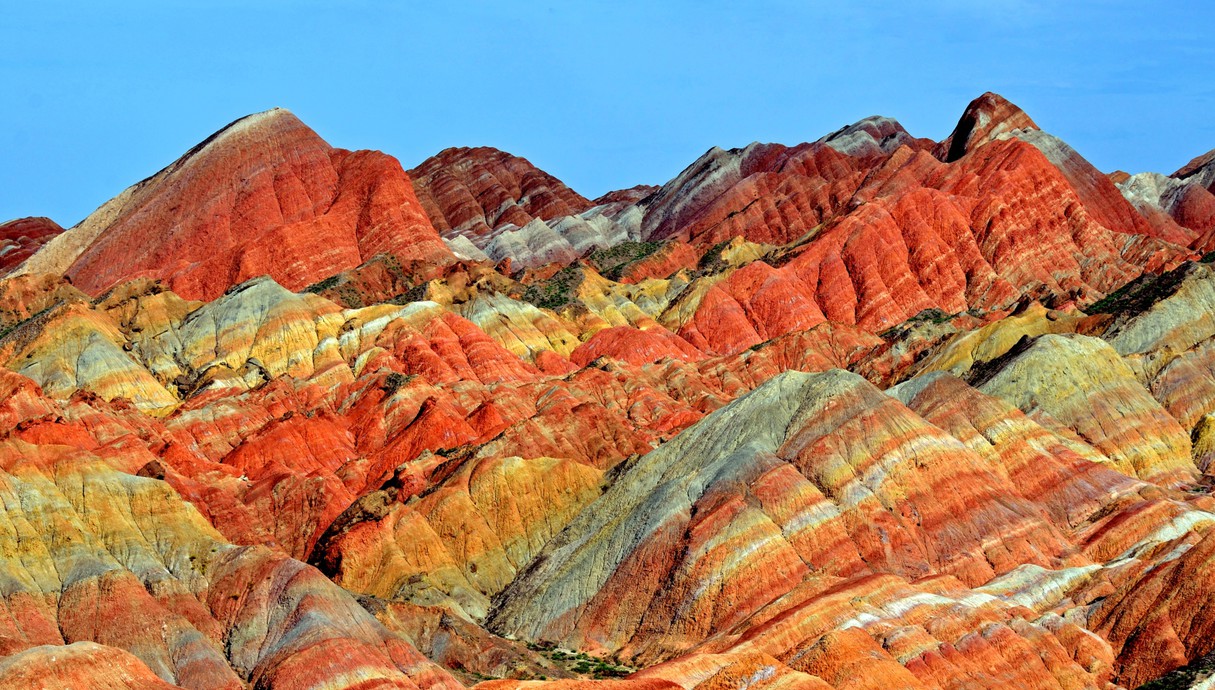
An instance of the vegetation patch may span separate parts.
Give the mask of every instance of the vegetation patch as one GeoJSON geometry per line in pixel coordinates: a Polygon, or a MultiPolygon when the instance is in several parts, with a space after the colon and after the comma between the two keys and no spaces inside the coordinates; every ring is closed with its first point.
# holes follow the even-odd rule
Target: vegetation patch
{"type": "Polygon", "coordinates": [[[979,388],[997,375],[1011,361],[1030,348],[1036,339],[1027,335],[1022,335],[1020,339],[1005,353],[985,362],[976,362],[964,377],[968,384],[975,388],[979,388]]]}
{"type": "Polygon", "coordinates": [[[411,303],[425,300],[428,289],[428,283],[421,283],[410,288],[406,291],[388,301],[389,303],[401,306],[411,303]]]}
{"type": "Polygon", "coordinates": [[[6,326],[0,326],[0,340],[1,340],[25,325],[33,321],[51,311],[51,310],[60,303],[56,303],[37,312],[25,319],[6,326]]]}
{"type": "Polygon", "coordinates": [[[386,377],[384,382],[380,388],[390,397],[403,387],[412,381],[417,375],[407,375],[397,372],[392,372],[386,377]]]}
{"type": "Polygon", "coordinates": [[[365,307],[376,302],[375,300],[353,281],[347,281],[338,286],[328,295],[329,299],[337,302],[347,308],[351,308],[356,309],[365,307]]]}
{"type": "Polygon", "coordinates": [[[908,319],[909,322],[917,323],[921,323],[925,322],[935,324],[939,324],[944,323],[952,319],[953,315],[946,312],[939,308],[934,307],[925,309],[908,319]]]}
{"type": "Polygon", "coordinates": [[[336,286],[339,280],[339,275],[334,275],[317,282],[305,288],[303,292],[318,294],[324,291],[332,288],[336,286]]]}
{"type": "Polygon", "coordinates": [[[550,642],[530,643],[526,647],[532,651],[537,652],[567,672],[598,680],[622,678],[636,671],[635,668],[621,664],[618,659],[591,656],[585,653],[557,648],[555,644],[550,642]]]}
{"type": "Polygon", "coordinates": [[[388,272],[397,279],[402,281],[406,280],[406,276],[405,271],[401,265],[399,260],[394,254],[388,253],[375,255],[370,263],[378,261],[383,264],[388,272]]]}
{"type": "Polygon", "coordinates": [[[1195,686],[1201,681],[1215,674],[1215,652],[1193,662],[1187,666],[1173,671],[1160,678],[1139,686],[1137,690],[1186,690],[1195,686]]]}
{"type": "Polygon", "coordinates": [[[626,268],[631,264],[648,257],[656,252],[663,246],[663,242],[649,242],[627,241],[619,244],[592,252],[587,259],[601,275],[611,280],[619,280],[626,268]]]}
{"type": "Polygon", "coordinates": [[[730,244],[732,240],[725,240],[710,247],[701,257],[698,263],[696,274],[700,276],[717,274],[731,267],[724,257],[724,251],[730,244]]]}
{"type": "Polygon", "coordinates": [[[574,265],[562,269],[555,274],[551,278],[528,285],[522,295],[522,300],[542,309],[558,310],[575,302],[574,293],[583,278],[582,274],[574,265]]]}
{"type": "Polygon", "coordinates": [[[1177,289],[1189,272],[1189,265],[1184,265],[1176,269],[1159,275],[1145,274],[1126,284],[1091,305],[1085,311],[1090,314],[1101,314],[1140,313],[1147,310],[1158,301],[1172,295],[1177,289]]]}
{"type": "Polygon", "coordinates": [[[903,338],[913,331],[916,326],[924,324],[940,325],[950,322],[955,316],[946,312],[939,308],[933,307],[923,310],[907,319],[903,322],[878,333],[879,337],[889,342],[903,338]]]}

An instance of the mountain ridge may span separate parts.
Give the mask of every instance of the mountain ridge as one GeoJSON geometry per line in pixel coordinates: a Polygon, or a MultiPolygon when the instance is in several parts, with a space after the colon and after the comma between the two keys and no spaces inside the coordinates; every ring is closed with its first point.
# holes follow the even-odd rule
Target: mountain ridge
{"type": "Polygon", "coordinates": [[[1215,600],[1209,582],[1215,539],[1215,282],[1205,201],[1209,153],[1171,176],[1104,174],[1009,101],[989,92],[971,102],[946,140],[917,139],[892,118],[870,116],[808,143],[712,148],[669,181],[586,198],[523,158],[489,147],[446,149],[409,170],[385,153],[336,149],[282,108],[236,120],[68,230],[38,218],[0,224],[0,547],[1,551],[0,689],[40,682],[112,688],[309,688],[706,690],[1031,688],[1112,690],[1137,686],[1212,653],[1215,600]]]}

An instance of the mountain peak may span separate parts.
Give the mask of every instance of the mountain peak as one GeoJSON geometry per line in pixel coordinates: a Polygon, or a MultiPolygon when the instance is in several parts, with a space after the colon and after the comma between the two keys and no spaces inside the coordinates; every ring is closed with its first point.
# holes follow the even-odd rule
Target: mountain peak
{"type": "Polygon", "coordinates": [[[592,203],[555,177],[537,167],[527,159],[493,147],[448,147],[408,171],[421,202],[438,230],[450,238],[462,233],[471,237],[484,237],[507,225],[524,228],[535,219],[547,220],[577,214],[591,207],[592,203]]]}
{"type": "Polygon", "coordinates": [[[822,143],[844,154],[853,155],[887,154],[892,152],[902,145],[914,142],[914,138],[907,131],[897,120],[885,116],[873,115],[841,128],[819,139],[816,143],[822,143]]]}
{"type": "Polygon", "coordinates": [[[21,272],[67,274],[83,291],[97,295],[120,281],[138,277],[159,278],[184,298],[212,299],[231,285],[264,273],[294,290],[358,265],[378,253],[392,252],[402,261],[444,262],[453,259],[433,230],[399,162],[383,153],[366,151],[350,152],[333,148],[287,109],[275,108],[239,118],[205,138],[163,169],[122,192],[69,231],[46,243],[19,268],[21,272]]]}
{"type": "Polygon", "coordinates": [[[15,219],[0,223],[0,275],[4,275],[36,252],[49,241],[63,232],[63,228],[51,219],[44,217],[29,217],[15,219]]]}
{"type": "Polygon", "coordinates": [[[937,156],[946,162],[951,162],[960,158],[970,151],[975,149],[1006,134],[1025,129],[1039,129],[1032,119],[1020,108],[995,92],[986,92],[969,103],[951,135],[940,143],[937,149],[937,156]]]}
{"type": "Polygon", "coordinates": [[[1196,157],[1171,176],[1175,178],[1197,182],[1208,189],[1215,187],[1215,148],[1206,153],[1196,157]]]}

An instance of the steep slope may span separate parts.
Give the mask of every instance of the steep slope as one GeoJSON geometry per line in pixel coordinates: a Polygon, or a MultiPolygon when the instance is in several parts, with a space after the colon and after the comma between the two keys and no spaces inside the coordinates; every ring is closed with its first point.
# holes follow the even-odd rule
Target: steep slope
{"type": "Polygon", "coordinates": [[[946,163],[956,161],[977,148],[1003,137],[1007,137],[1023,131],[1039,129],[1035,122],[1021,109],[997,94],[988,91],[972,101],[967,107],[952,133],[935,147],[934,154],[946,163]]]}
{"type": "Polygon", "coordinates": [[[644,212],[641,229],[644,240],[681,240],[704,248],[737,237],[786,247],[712,286],[690,293],[702,302],[682,307],[688,316],[673,328],[698,348],[713,352],[733,352],[769,338],[826,320],[853,323],[878,332],[929,308],[952,312],[1010,308],[1023,294],[1054,303],[1093,301],[1145,270],[1158,271],[1193,256],[1185,248],[1196,236],[1166,216],[1146,218],[1127,202],[1117,188],[1070,147],[1040,130],[1019,108],[991,93],[971,102],[952,136],[935,149],[942,162],[927,153],[928,144],[910,138],[892,121],[873,117],[814,143],[791,147],[763,143],[729,151],[713,149],[658,191],[637,204],[644,212]]]}
{"type": "Polygon", "coordinates": [[[0,676],[13,683],[15,671],[27,673],[49,653],[45,645],[74,645],[64,651],[72,666],[50,665],[54,672],[92,684],[109,676],[116,686],[142,678],[140,687],[155,687],[154,677],[184,688],[239,688],[244,686],[355,687],[361,678],[378,678],[384,688],[460,687],[450,676],[428,662],[407,643],[386,631],[346,593],[306,566],[263,549],[232,547],[164,482],[123,472],[123,461],[57,445],[35,445],[18,440],[0,442],[0,491],[4,496],[4,549],[13,556],[4,561],[5,654],[24,653],[6,665],[0,676]],[[86,654],[96,672],[80,667],[86,654]]]}
{"type": "Polygon", "coordinates": [[[1215,184],[1215,148],[1193,159],[1186,165],[1175,172],[1172,177],[1194,183],[1204,187],[1211,191],[1215,184]]]}
{"type": "Polygon", "coordinates": [[[836,371],[818,375],[783,373],[629,467],[622,479],[577,517],[525,574],[501,594],[488,624],[500,631],[660,659],[743,621],[795,589],[805,578],[855,575],[871,569],[915,578],[946,573],[977,585],[1022,563],[1054,564],[1066,550],[1061,536],[1032,504],[1008,498],[1017,494],[1011,484],[991,472],[983,459],[854,375],[836,371]],[[1016,537],[991,541],[999,532],[1016,537]]]}
{"type": "Polygon", "coordinates": [[[44,245],[62,232],[63,228],[49,218],[37,217],[33,218],[22,218],[0,223],[0,276],[7,274],[36,252],[44,245]]]}
{"type": "Polygon", "coordinates": [[[817,143],[823,143],[840,152],[855,157],[877,157],[892,153],[900,147],[905,146],[914,149],[927,149],[934,143],[926,139],[917,139],[910,135],[899,122],[891,118],[880,116],[872,116],[849,125],[819,139],[817,143]]]}
{"type": "Polygon", "coordinates": [[[527,160],[490,147],[446,149],[409,171],[420,200],[441,235],[456,232],[471,239],[478,238],[505,224],[523,227],[535,219],[550,220],[579,213],[591,207],[592,203],[555,178],[534,166],[527,160]]]}
{"type": "Polygon", "coordinates": [[[865,688],[1103,690],[1132,686],[1212,652],[1215,418],[1215,272],[1197,259],[1208,156],[1172,177],[1105,175],[1003,98],[985,93],[941,144],[913,137],[892,119],[872,116],[805,145],[714,149],[663,187],[636,187],[589,201],[524,160],[490,148],[446,150],[407,175],[387,155],[334,150],[284,110],[241,119],[68,232],[36,219],[6,225],[0,256],[25,256],[18,274],[0,278],[0,633],[0,688],[39,682],[98,687],[447,688],[484,682],[486,688],[787,689],[865,688]]]}
{"type": "Polygon", "coordinates": [[[220,130],[162,171],[124,191],[69,231],[49,242],[17,270],[22,273],[50,273],[70,276],[77,287],[95,296],[120,281],[140,277],[159,278],[183,297],[210,299],[246,279],[267,273],[292,289],[298,289],[387,251],[403,261],[430,265],[452,261],[452,256],[433,230],[414,194],[409,179],[395,159],[378,152],[333,149],[289,112],[277,109],[245,117],[220,130]]]}
{"type": "Polygon", "coordinates": [[[913,380],[891,392],[906,408],[842,372],[780,375],[626,468],[618,481],[580,514],[498,598],[487,622],[494,629],[650,662],[677,657],[645,674],[695,684],[754,654],[770,659],[770,673],[804,672],[839,688],[936,687],[1105,687],[1110,680],[1132,685],[1209,651],[1203,612],[1215,603],[1208,589],[1181,584],[1187,575],[1203,579],[1215,517],[1209,496],[1192,502],[1115,471],[1116,464],[1078,443],[1073,431],[1044,424],[946,374],[913,380]],[[1081,630],[1089,624],[1110,640],[1081,630]]]}
{"type": "Polygon", "coordinates": [[[1146,215],[1161,214],[1169,216],[1178,224],[1194,232],[1196,236],[1190,245],[1200,251],[1207,252],[1215,250],[1215,193],[1211,192],[1215,184],[1215,152],[1208,152],[1168,177],[1158,173],[1139,173],[1118,181],[1118,187],[1126,198],[1146,215]]]}
{"type": "Polygon", "coordinates": [[[1189,435],[1137,381],[1132,371],[1109,345],[1096,338],[1047,334],[1037,338],[1030,346],[1008,358],[998,372],[978,386],[983,392],[999,397],[1036,416],[1046,425],[1062,425],[1112,461],[1112,466],[1123,474],[1148,479],[1166,485],[1194,481],[1189,435]]]}
{"type": "Polygon", "coordinates": [[[631,196],[594,204],[526,160],[489,147],[446,149],[409,172],[418,196],[434,224],[454,251],[470,259],[487,258],[496,262],[509,258],[515,267],[538,266],[553,262],[568,263],[592,248],[609,246],[630,238],[629,229],[616,221],[615,213],[630,206],[631,196]]]}

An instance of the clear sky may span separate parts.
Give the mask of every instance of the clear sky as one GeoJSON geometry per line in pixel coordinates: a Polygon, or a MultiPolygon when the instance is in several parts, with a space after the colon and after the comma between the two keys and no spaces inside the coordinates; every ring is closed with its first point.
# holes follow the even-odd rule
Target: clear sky
{"type": "Polygon", "coordinates": [[[70,226],[127,186],[163,167],[207,135],[239,116],[276,106],[289,108],[336,147],[380,149],[396,156],[407,169],[449,145],[490,145],[524,156],[591,198],[614,188],[667,181],[710,146],[737,147],[755,140],[797,144],[874,113],[896,117],[915,135],[940,139],[949,133],[968,101],[986,90],[997,91],[1024,108],[1044,129],[1064,138],[1101,169],[1172,171],[1215,145],[1215,2],[1077,2],[1020,0],[903,2],[719,1],[635,2],[294,2],[275,0],[6,2],[0,13],[0,219],[44,214],[70,226]]]}

